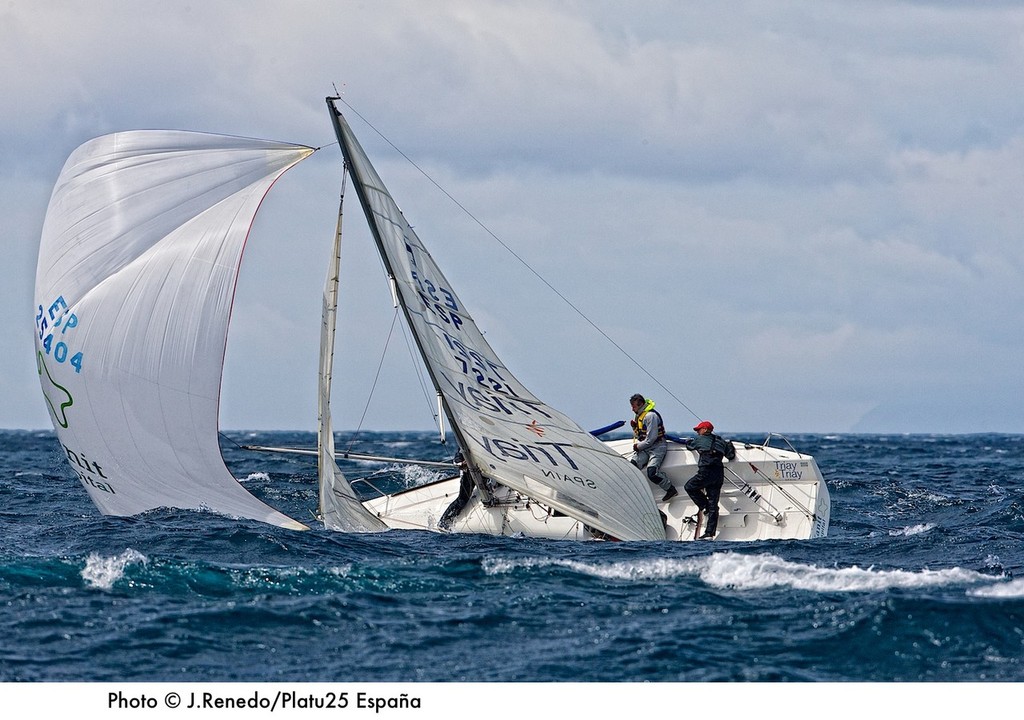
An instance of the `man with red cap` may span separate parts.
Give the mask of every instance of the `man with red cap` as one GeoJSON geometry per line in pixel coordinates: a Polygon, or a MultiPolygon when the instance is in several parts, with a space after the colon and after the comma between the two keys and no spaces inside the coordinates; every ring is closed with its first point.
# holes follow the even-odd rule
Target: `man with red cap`
{"type": "Polygon", "coordinates": [[[735,456],[735,449],[731,442],[713,433],[714,425],[707,420],[699,422],[694,429],[698,436],[687,441],[686,447],[698,453],[698,471],[685,485],[684,489],[697,506],[699,511],[705,514],[706,524],[704,532],[698,539],[713,539],[716,533],[719,515],[719,497],[724,481],[723,456],[733,460],[735,456]]]}

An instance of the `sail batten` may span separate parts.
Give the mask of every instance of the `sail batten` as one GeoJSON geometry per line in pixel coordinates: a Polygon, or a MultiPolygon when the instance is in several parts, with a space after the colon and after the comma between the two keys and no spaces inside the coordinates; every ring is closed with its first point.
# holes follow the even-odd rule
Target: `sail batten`
{"type": "Polygon", "coordinates": [[[483,475],[534,498],[609,535],[624,540],[664,540],[665,531],[646,477],[625,459],[612,452],[566,416],[535,397],[497,357],[470,314],[385,187],[333,100],[327,99],[337,136],[387,273],[393,277],[399,300],[431,380],[443,399],[445,413],[470,463],[483,475]]]}

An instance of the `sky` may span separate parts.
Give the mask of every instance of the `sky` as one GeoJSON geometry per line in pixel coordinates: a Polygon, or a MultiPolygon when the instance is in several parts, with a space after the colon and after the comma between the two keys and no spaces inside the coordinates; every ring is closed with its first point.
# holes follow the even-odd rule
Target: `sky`
{"type": "MultiPolygon", "coordinates": [[[[724,433],[1024,433],[1024,206],[1024,7],[1014,2],[860,0],[635,2],[475,1],[195,2],[9,0],[0,7],[0,196],[5,238],[0,245],[0,428],[51,428],[33,360],[33,289],[39,237],[51,190],[66,158],[80,143],[109,132],[150,127],[197,130],[301,143],[322,148],[284,176],[267,198],[247,243],[229,335],[221,407],[224,429],[314,430],[321,293],[338,210],[342,165],[323,98],[338,91],[350,107],[350,123],[392,193],[503,361],[533,393],[590,429],[629,417],[628,396],[638,391],[655,400],[671,431],[687,433],[697,419],[710,419],[724,433]]],[[[355,194],[345,200],[342,290],[333,408],[337,430],[416,430],[433,428],[434,398],[425,392],[394,308],[355,194]]]]}

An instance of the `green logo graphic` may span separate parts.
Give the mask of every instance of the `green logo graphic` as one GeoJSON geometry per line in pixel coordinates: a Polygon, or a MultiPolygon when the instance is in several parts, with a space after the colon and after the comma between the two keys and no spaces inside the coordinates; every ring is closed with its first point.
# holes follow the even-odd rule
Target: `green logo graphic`
{"type": "Polygon", "coordinates": [[[46,380],[43,384],[43,393],[54,420],[63,428],[68,429],[68,421],[65,410],[73,405],[74,400],[69,391],[52,378],[46,365],[43,353],[37,350],[38,371],[41,378],[45,376],[46,380]],[[60,403],[54,403],[54,398],[58,399],[60,403]]]}

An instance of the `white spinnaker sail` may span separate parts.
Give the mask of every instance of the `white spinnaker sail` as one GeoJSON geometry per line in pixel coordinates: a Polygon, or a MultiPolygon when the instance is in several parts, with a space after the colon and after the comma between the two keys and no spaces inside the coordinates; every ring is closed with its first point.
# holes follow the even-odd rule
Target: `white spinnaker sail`
{"type": "Polygon", "coordinates": [[[37,360],[43,391],[59,441],[92,500],[105,515],[131,515],[159,507],[201,509],[297,529],[306,527],[263,503],[246,491],[225,467],[218,443],[219,396],[230,312],[241,255],[253,218],[266,192],[281,174],[314,151],[310,147],[266,141],[179,131],[132,131],[105,136],[85,143],[70,156],[54,188],[42,232],[35,287],[37,360]]]}
{"type": "Polygon", "coordinates": [[[349,164],[356,189],[384,262],[394,279],[404,311],[431,377],[443,397],[454,430],[469,459],[483,474],[621,540],[664,540],[665,531],[647,479],[637,468],[602,444],[566,416],[537,399],[501,363],[448,282],[395,203],[332,99],[327,100],[342,149],[349,164]]]}
{"type": "Polygon", "coordinates": [[[332,254],[324,287],[323,300],[319,368],[318,401],[318,465],[320,514],[325,527],[332,530],[350,532],[370,532],[387,530],[387,526],[364,507],[335,461],[335,447],[333,433],[333,424],[330,407],[340,271],[344,186],[343,182],[342,199],[340,206],[332,254]]]}

